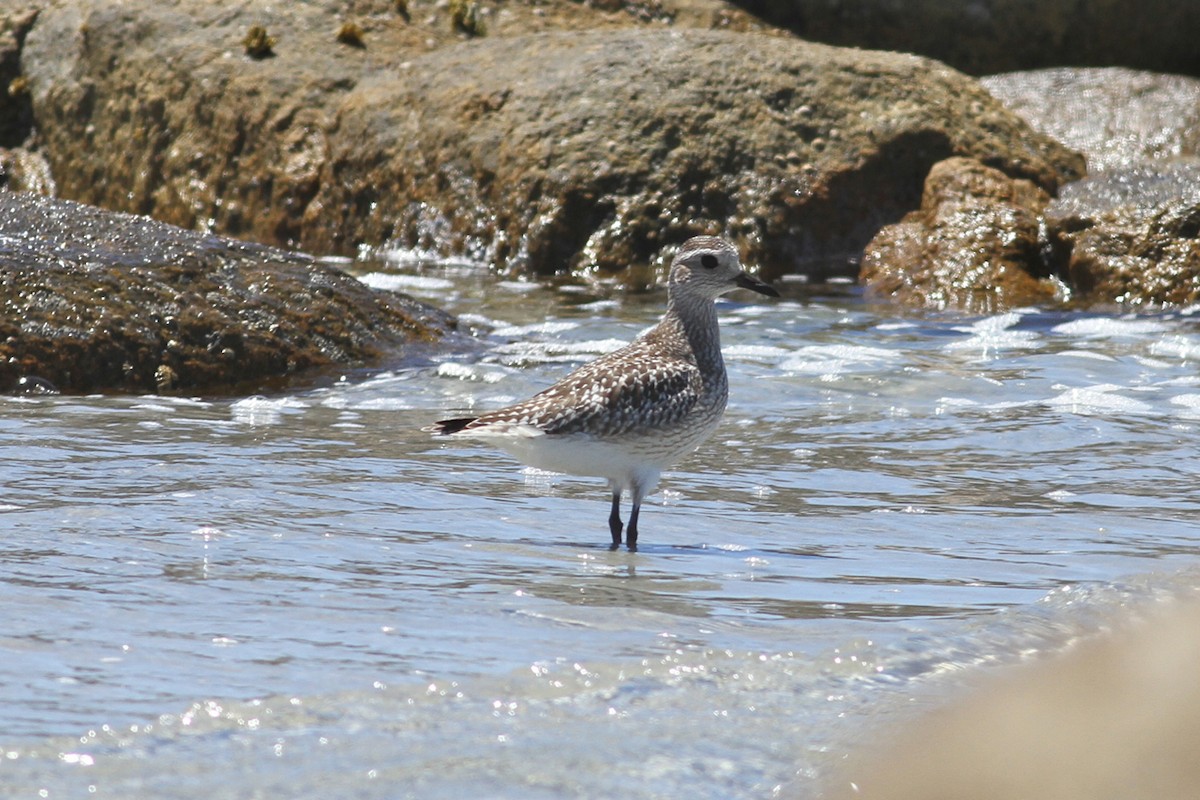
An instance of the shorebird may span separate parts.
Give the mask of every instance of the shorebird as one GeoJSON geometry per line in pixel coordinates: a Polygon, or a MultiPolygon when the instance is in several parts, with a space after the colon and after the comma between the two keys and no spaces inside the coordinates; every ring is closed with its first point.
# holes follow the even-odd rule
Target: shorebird
{"type": "Polygon", "coordinates": [[[669,273],[667,309],[659,322],[628,345],[580,367],[553,386],[520,403],[477,416],[442,420],[426,429],[436,435],[478,440],[499,448],[525,464],[547,471],[606,478],[613,497],[609,522],[613,550],[622,544],[621,497],[628,490],[632,504],[625,541],[629,550],[637,550],[639,512],[644,497],[655,489],[663,469],[694,449],[714,432],[727,406],[728,382],[720,345],[715,298],[740,287],[778,298],[778,291],[745,272],[734,246],[719,237],[697,236],[685,242],[674,257],[669,273]]]}

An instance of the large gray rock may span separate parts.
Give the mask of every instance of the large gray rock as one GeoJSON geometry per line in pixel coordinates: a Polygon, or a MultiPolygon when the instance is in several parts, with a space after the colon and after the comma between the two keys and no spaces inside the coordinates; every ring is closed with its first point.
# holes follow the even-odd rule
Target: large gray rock
{"type": "MultiPolygon", "coordinates": [[[[23,63],[45,152],[63,196],[270,242],[295,242],[310,250],[346,252],[392,240],[449,255],[472,255],[520,272],[611,271],[647,261],[667,243],[701,230],[731,234],[769,273],[843,271],[879,227],[915,207],[929,166],[946,157],[965,154],[1049,190],[1083,173],[1079,157],[1030,128],[966,77],[933,62],[908,56],[835,49],[775,36],[664,27],[506,35],[399,48],[408,34],[389,23],[368,32],[365,50],[337,42],[335,4],[290,4],[284,13],[259,0],[234,6],[189,0],[137,3],[109,0],[63,0],[43,10],[25,41],[23,63]],[[251,59],[240,43],[247,27],[258,21],[277,38],[272,57],[251,59]]],[[[626,276],[634,284],[654,279],[644,273],[626,276]]]]}
{"type": "Polygon", "coordinates": [[[1131,167],[1141,162],[1200,158],[1200,79],[1117,68],[1063,68],[1000,74],[980,79],[985,88],[1040,131],[1085,155],[1090,173],[1131,167]]]}
{"type": "Polygon", "coordinates": [[[403,295],[373,290],[338,270],[304,255],[185,230],[147,219],[35,195],[0,191],[0,392],[15,389],[22,380],[33,386],[53,385],[62,391],[209,392],[274,385],[321,368],[359,366],[386,359],[395,360],[441,341],[454,329],[449,316],[403,295]]]}
{"type": "Polygon", "coordinates": [[[1200,28],[1200,4],[1183,0],[935,0],[738,0],[739,5],[807,39],[838,45],[916,53],[934,58],[974,75],[1065,65],[1094,66],[1118,65],[1158,71],[1200,74],[1200,48],[1196,48],[1196,33],[1200,28]]]}

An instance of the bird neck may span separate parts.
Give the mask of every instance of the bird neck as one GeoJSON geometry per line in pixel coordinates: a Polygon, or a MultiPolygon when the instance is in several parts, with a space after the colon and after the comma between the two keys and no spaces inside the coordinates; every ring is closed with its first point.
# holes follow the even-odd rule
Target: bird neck
{"type": "Polygon", "coordinates": [[[669,295],[666,313],[662,323],[676,328],[682,332],[700,369],[705,372],[716,371],[723,371],[723,361],[720,344],[718,321],[714,301],[709,298],[679,298],[669,295]]]}

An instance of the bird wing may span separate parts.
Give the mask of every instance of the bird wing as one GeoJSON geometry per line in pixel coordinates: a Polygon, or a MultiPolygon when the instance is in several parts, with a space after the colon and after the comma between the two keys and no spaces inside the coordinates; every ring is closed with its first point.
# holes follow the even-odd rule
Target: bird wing
{"type": "Polygon", "coordinates": [[[471,427],[497,423],[534,427],[547,434],[591,433],[601,436],[613,436],[653,428],[666,428],[683,421],[703,394],[702,376],[697,366],[688,360],[654,353],[648,348],[635,343],[583,366],[559,382],[526,401],[481,416],[471,427]]]}

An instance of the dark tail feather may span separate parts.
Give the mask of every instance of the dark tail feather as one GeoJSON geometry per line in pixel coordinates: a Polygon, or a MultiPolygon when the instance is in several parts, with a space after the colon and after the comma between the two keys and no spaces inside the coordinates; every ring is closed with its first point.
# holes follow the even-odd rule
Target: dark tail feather
{"type": "Polygon", "coordinates": [[[478,417],[464,417],[439,421],[435,423],[427,429],[436,435],[450,435],[463,430],[471,423],[475,421],[478,417]]]}

